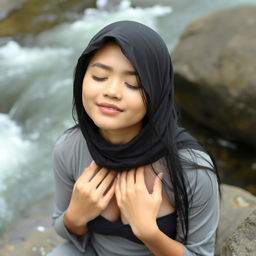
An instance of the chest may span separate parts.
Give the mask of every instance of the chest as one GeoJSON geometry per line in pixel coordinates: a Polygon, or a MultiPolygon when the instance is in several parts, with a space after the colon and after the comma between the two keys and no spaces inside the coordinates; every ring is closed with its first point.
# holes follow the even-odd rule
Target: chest
{"type": "MultiPolygon", "coordinates": [[[[114,195],[108,205],[103,211],[101,214],[104,218],[110,221],[114,222],[120,220],[124,223],[122,224],[127,224],[127,222],[120,212],[116,199],[114,195]]],[[[171,204],[168,199],[166,194],[162,191],[162,200],[158,214],[158,218],[169,214],[175,211],[174,207],[171,204]]],[[[144,173],[145,173],[144,178],[145,184],[149,193],[152,193],[153,191],[154,182],[156,175],[153,171],[150,166],[147,166],[144,173]]]]}

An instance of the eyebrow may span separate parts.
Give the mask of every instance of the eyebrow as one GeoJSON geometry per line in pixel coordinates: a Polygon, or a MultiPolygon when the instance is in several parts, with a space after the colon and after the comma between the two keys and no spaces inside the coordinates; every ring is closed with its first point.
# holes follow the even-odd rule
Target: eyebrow
{"type": "MultiPolygon", "coordinates": [[[[98,67],[108,71],[113,71],[113,68],[110,66],[100,63],[97,62],[97,63],[92,64],[91,67],[98,67]]],[[[138,75],[137,71],[131,71],[127,70],[123,72],[125,73],[123,74],[132,75],[138,76],[138,75]]]]}

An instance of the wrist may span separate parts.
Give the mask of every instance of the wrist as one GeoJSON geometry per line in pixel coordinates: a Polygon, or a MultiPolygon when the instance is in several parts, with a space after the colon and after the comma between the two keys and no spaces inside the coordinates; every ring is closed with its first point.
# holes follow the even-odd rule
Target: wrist
{"type": "Polygon", "coordinates": [[[87,225],[88,221],[84,218],[79,217],[79,215],[74,212],[70,209],[68,208],[64,214],[64,223],[66,222],[72,225],[73,226],[78,228],[83,226],[86,225],[87,225]]]}
{"type": "Polygon", "coordinates": [[[74,208],[68,207],[65,213],[66,217],[76,226],[82,226],[86,224],[91,220],[86,217],[89,217],[85,214],[80,215],[82,214],[81,213],[76,211],[76,208],[74,208]]]}
{"type": "Polygon", "coordinates": [[[85,235],[83,234],[87,233],[87,222],[79,222],[73,220],[72,215],[70,216],[68,211],[66,211],[64,215],[63,222],[64,222],[64,226],[72,233],[78,235],[85,235]]]}
{"type": "Polygon", "coordinates": [[[135,231],[134,233],[137,238],[144,242],[147,242],[155,238],[156,235],[160,232],[161,232],[158,226],[157,227],[157,223],[155,223],[153,224],[149,226],[148,226],[142,230],[135,231]]]}

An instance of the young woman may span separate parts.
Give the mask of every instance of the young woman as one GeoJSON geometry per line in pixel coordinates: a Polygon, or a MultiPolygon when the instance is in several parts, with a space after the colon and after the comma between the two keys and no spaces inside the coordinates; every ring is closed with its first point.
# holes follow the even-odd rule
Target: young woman
{"type": "Polygon", "coordinates": [[[215,235],[219,218],[218,176],[215,166],[206,152],[191,135],[178,125],[173,96],[173,73],[171,61],[167,47],[158,34],[145,25],[130,21],[120,21],[107,26],[95,35],[78,60],[74,76],[74,113],[78,123],[59,138],[54,148],[54,170],[56,189],[55,209],[53,217],[53,224],[58,234],[69,241],[53,250],[49,255],[90,255],[111,256],[120,255],[135,256],[140,255],[175,256],[214,255],[215,235]]]}

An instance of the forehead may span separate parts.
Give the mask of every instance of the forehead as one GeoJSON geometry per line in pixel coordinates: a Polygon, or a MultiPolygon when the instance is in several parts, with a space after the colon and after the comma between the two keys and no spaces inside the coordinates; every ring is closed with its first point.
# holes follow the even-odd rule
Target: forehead
{"type": "Polygon", "coordinates": [[[90,61],[89,65],[93,65],[94,63],[99,62],[106,65],[115,66],[119,66],[119,68],[123,68],[131,70],[135,70],[132,64],[128,58],[124,55],[119,45],[111,42],[106,44],[102,47],[97,50],[94,55],[90,61]]]}

